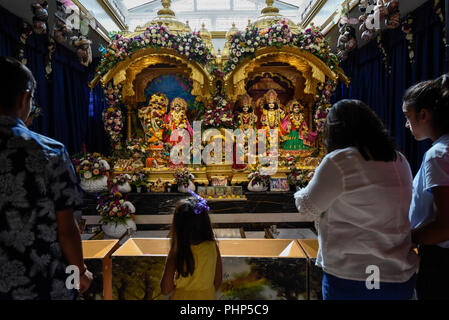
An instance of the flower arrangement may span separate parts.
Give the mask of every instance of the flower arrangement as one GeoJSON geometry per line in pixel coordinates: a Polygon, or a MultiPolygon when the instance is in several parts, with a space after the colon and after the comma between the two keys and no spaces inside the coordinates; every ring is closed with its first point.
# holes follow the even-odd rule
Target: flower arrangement
{"type": "Polygon", "coordinates": [[[445,20],[443,12],[443,7],[444,1],[439,0],[435,0],[434,5],[435,14],[437,15],[443,27],[442,34],[443,35],[442,38],[443,44],[447,45],[446,44],[447,40],[445,34],[446,36],[446,31],[445,20]]]}
{"type": "Polygon", "coordinates": [[[219,94],[218,94],[213,97],[212,103],[206,109],[204,115],[204,120],[205,128],[210,128],[212,127],[217,128],[234,128],[235,125],[234,118],[230,105],[225,97],[219,94]]]}
{"type": "Polygon", "coordinates": [[[128,219],[134,219],[134,214],[136,210],[133,204],[125,199],[119,191],[115,193],[104,194],[97,198],[97,210],[101,216],[100,222],[103,223],[113,222],[118,223],[125,224],[128,219]]]}
{"type": "Polygon", "coordinates": [[[76,171],[82,179],[89,180],[94,180],[102,178],[105,176],[107,171],[111,169],[107,161],[103,159],[99,153],[95,153],[91,154],[89,153],[85,153],[80,156],[73,156],[72,162],[74,166],[76,171]]]}
{"type": "Polygon", "coordinates": [[[415,55],[414,53],[415,41],[413,32],[414,28],[414,20],[411,14],[410,13],[402,23],[402,27],[401,28],[405,35],[407,42],[408,53],[409,61],[412,65],[414,62],[415,55]]]}
{"type": "Polygon", "coordinates": [[[302,188],[306,187],[309,181],[310,181],[309,172],[308,170],[301,170],[295,167],[291,168],[291,172],[289,173],[287,177],[289,185],[296,187],[302,188]]]}
{"type": "Polygon", "coordinates": [[[179,186],[183,185],[186,189],[189,185],[189,182],[193,181],[195,177],[194,176],[187,168],[181,168],[175,171],[175,183],[179,186]]]}
{"type": "Polygon", "coordinates": [[[127,183],[131,183],[132,179],[130,175],[128,174],[120,174],[116,176],[115,176],[110,183],[111,189],[115,186],[123,185],[127,183]]]}
{"type": "Polygon", "coordinates": [[[147,176],[144,172],[138,171],[137,171],[133,173],[131,177],[131,185],[136,186],[134,187],[139,188],[146,187],[147,183],[147,176]]]}
{"type": "Polygon", "coordinates": [[[144,48],[164,48],[176,50],[180,54],[186,56],[188,60],[194,61],[202,65],[206,65],[215,58],[205,44],[198,32],[189,33],[181,35],[175,35],[166,27],[162,25],[151,25],[144,32],[132,38],[125,38],[122,34],[118,33],[114,35],[112,41],[109,43],[107,48],[100,46],[100,51],[103,57],[97,70],[98,75],[103,75],[119,62],[124,60],[138,50],[144,48]]]}
{"type": "Polygon", "coordinates": [[[270,28],[260,30],[253,26],[248,26],[244,32],[236,32],[230,39],[230,56],[224,68],[224,73],[232,72],[244,58],[254,56],[257,49],[266,47],[275,46],[280,49],[284,46],[294,46],[310,52],[321,59],[332,68],[337,67],[339,62],[335,54],[330,52],[330,46],[318,27],[314,26],[298,33],[293,33],[285,19],[281,19],[274,24],[270,28]]]}
{"type": "Polygon", "coordinates": [[[146,142],[143,139],[139,138],[138,139],[134,139],[127,141],[127,150],[133,155],[137,154],[137,155],[141,156],[145,156],[145,155],[148,151],[149,147],[146,142]]]}
{"type": "Polygon", "coordinates": [[[270,176],[266,175],[262,175],[260,172],[260,166],[256,166],[250,165],[251,172],[249,173],[248,178],[250,180],[250,184],[253,186],[257,184],[268,186],[270,181],[270,176]]]}

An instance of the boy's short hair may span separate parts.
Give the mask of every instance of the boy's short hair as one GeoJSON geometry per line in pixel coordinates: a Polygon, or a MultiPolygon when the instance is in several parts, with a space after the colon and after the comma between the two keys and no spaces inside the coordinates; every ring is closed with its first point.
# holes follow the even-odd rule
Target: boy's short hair
{"type": "Polygon", "coordinates": [[[28,90],[32,93],[36,86],[36,82],[32,73],[26,66],[14,58],[0,56],[0,68],[1,72],[0,83],[0,109],[6,110],[10,110],[14,109],[18,97],[28,90]]]}

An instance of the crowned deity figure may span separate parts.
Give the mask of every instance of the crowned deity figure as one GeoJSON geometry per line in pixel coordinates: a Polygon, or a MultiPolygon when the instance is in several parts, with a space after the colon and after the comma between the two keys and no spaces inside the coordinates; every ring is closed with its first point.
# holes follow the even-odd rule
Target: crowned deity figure
{"type": "Polygon", "coordinates": [[[285,113],[281,106],[280,102],[274,89],[270,89],[265,95],[261,103],[263,103],[263,113],[261,119],[262,128],[267,130],[272,129],[279,129],[281,122],[285,117],[285,113]]]}
{"type": "Polygon", "coordinates": [[[281,140],[283,141],[281,145],[281,149],[291,151],[298,151],[310,149],[315,141],[318,134],[309,130],[308,126],[303,114],[304,110],[304,106],[299,102],[295,100],[291,100],[287,105],[288,115],[284,119],[281,124],[281,140]]]}
{"type": "Polygon", "coordinates": [[[166,126],[168,130],[167,135],[166,142],[169,142],[175,145],[181,141],[182,137],[180,136],[177,141],[172,141],[170,138],[174,130],[178,129],[182,129],[187,130],[190,136],[193,136],[193,130],[191,126],[187,117],[187,110],[188,104],[183,98],[177,97],[172,100],[169,113],[165,116],[165,120],[166,126]]]}
{"type": "Polygon", "coordinates": [[[241,98],[238,106],[236,120],[237,128],[241,130],[241,131],[244,136],[244,151],[242,155],[241,152],[237,152],[234,156],[234,162],[233,169],[242,169],[247,166],[242,163],[246,162],[246,154],[248,154],[248,141],[251,134],[256,127],[258,117],[255,115],[254,110],[252,99],[248,94],[244,94],[241,98]],[[237,158],[239,158],[242,164],[237,164],[237,158]]]}
{"type": "Polygon", "coordinates": [[[140,120],[143,127],[145,133],[146,139],[150,146],[150,148],[163,148],[163,140],[164,132],[165,128],[164,117],[167,111],[168,103],[168,99],[166,95],[162,93],[156,93],[151,96],[148,106],[140,108],[138,112],[138,116],[140,120]]]}

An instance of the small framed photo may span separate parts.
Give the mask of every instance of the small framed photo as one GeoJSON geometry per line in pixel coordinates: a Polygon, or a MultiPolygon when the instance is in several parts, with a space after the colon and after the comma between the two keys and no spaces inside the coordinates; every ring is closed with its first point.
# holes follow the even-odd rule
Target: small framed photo
{"type": "Polygon", "coordinates": [[[226,187],[224,186],[216,186],[215,189],[215,195],[218,196],[225,196],[226,192],[226,187]]]}
{"type": "Polygon", "coordinates": [[[230,186],[226,186],[226,195],[227,197],[232,196],[233,192],[232,191],[232,187],[230,186]]]}
{"type": "Polygon", "coordinates": [[[205,196],[206,198],[206,187],[204,186],[198,186],[198,195],[204,198],[205,196]]]}
{"type": "Polygon", "coordinates": [[[271,178],[270,181],[270,191],[277,192],[289,191],[290,189],[287,178],[271,178]]]}
{"type": "Polygon", "coordinates": [[[235,197],[236,196],[242,197],[242,186],[232,186],[232,193],[235,197]]]}
{"type": "Polygon", "coordinates": [[[212,196],[212,198],[215,194],[215,187],[211,186],[208,186],[206,190],[207,196],[212,196]]]}

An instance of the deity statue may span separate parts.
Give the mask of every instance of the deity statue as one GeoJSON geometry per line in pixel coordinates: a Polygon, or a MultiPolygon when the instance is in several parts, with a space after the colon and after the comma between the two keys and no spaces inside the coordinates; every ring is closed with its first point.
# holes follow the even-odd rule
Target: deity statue
{"type": "Polygon", "coordinates": [[[265,95],[261,103],[263,103],[263,113],[261,119],[262,128],[269,130],[270,129],[279,129],[281,122],[285,117],[285,113],[281,106],[280,102],[274,89],[270,89],[265,95]]]}
{"type": "Polygon", "coordinates": [[[254,113],[254,109],[251,97],[247,93],[241,97],[238,106],[236,120],[237,128],[241,130],[245,138],[244,143],[244,148],[243,153],[235,151],[234,158],[234,162],[233,169],[243,169],[247,166],[244,164],[236,164],[237,158],[239,158],[241,162],[246,163],[246,156],[244,156],[248,154],[248,140],[251,133],[253,129],[256,129],[256,126],[258,117],[254,113]]]}
{"type": "Polygon", "coordinates": [[[284,119],[281,124],[281,140],[283,140],[281,145],[281,149],[291,151],[297,151],[310,149],[317,137],[317,133],[309,130],[308,126],[303,114],[304,106],[299,102],[295,100],[291,100],[287,105],[287,109],[289,113],[284,119]]]}
{"type": "Polygon", "coordinates": [[[254,110],[252,102],[252,98],[247,94],[244,94],[241,99],[237,117],[237,122],[238,128],[242,130],[245,135],[248,134],[250,129],[255,129],[257,121],[257,117],[254,113],[254,110]]]}
{"type": "Polygon", "coordinates": [[[168,136],[166,138],[166,142],[171,142],[174,146],[181,141],[181,137],[178,138],[178,141],[171,141],[170,137],[172,133],[175,129],[182,129],[187,130],[190,136],[193,136],[193,130],[190,124],[186,114],[188,105],[186,101],[179,97],[177,97],[172,100],[170,107],[170,111],[165,117],[165,121],[167,128],[167,132],[168,136]]]}
{"type": "Polygon", "coordinates": [[[167,111],[168,103],[168,99],[166,95],[162,93],[156,93],[151,96],[148,106],[140,108],[138,112],[138,116],[142,124],[148,142],[151,148],[163,148],[163,137],[165,128],[164,117],[167,111]]]}

